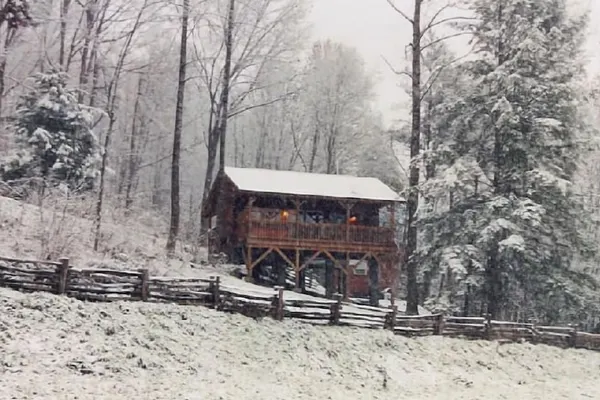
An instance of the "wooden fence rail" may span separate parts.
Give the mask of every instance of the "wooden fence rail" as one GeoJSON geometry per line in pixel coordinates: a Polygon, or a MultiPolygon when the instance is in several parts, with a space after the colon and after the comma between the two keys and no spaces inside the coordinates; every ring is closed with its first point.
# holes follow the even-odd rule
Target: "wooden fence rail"
{"type": "Polygon", "coordinates": [[[374,329],[386,329],[405,336],[439,335],[472,339],[526,341],[556,346],[600,350],[600,335],[577,331],[576,327],[557,327],[533,324],[491,320],[483,317],[460,317],[438,314],[414,316],[400,315],[396,307],[387,309],[343,302],[339,293],[333,300],[316,298],[310,300],[291,297],[284,298],[284,288],[276,287],[272,294],[244,289],[223,284],[219,277],[201,278],[151,277],[147,270],[125,271],[106,269],[82,269],[70,267],[68,258],[57,261],[22,260],[13,258],[0,257],[0,286],[27,292],[42,291],[64,295],[85,301],[131,301],[164,302],[191,305],[202,305],[226,312],[240,313],[253,318],[271,317],[277,320],[292,319],[313,324],[349,326],[374,329]]]}

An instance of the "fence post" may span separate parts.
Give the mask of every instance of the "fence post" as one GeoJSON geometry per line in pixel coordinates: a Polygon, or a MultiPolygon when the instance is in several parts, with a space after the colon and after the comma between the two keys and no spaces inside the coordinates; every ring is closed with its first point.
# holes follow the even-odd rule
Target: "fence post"
{"type": "Polygon", "coordinates": [[[220,305],[220,276],[211,276],[210,279],[212,280],[209,285],[209,289],[212,294],[212,298],[213,304],[215,309],[218,309],[220,305]]]}
{"type": "Polygon", "coordinates": [[[331,312],[330,319],[330,323],[334,325],[339,325],[340,321],[341,313],[341,308],[342,296],[339,292],[334,295],[334,299],[337,301],[335,303],[331,305],[330,312],[331,312]]]}
{"type": "Polygon", "coordinates": [[[283,291],[284,291],[283,287],[275,286],[274,289],[276,293],[273,298],[272,301],[271,313],[273,318],[278,321],[282,321],[284,317],[284,304],[283,291]]]}
{"type": "Polygon", "coordinates": [[[148,269],[140,269],[141,286],[140,290],[141,294],[141,300],[145,302],[148,301],[149,295],[149,273],[148,269]]]}
{"type": "Polygon", "coordinates": [[[58,268],[58,294],[65,294],[66,292],[68,281],[68,272],[70,268],[69,263],[69,258],[60,258],[59,261],[62,264],[58,268]]]}
{"type": "Polygon", "coordinates": [[[277,306],[278,318],[279,321],[282,321],[284,317],[284,296],[283,298],[284,288],[280,286],[278,293],[278,302],[277,306]]]}
{"type": "Polygon", "coordinates": [[[491,340],[492,338],[492,327],[491,314],[489,313],[486,314],[485,327],[485,335],[487,340],[491,340]]]}
{"type": "Polygon", "coordinates": [[[391,312],[387,314],[386,315],[386,327],[391,330],[394,331],[395,329],[395,325],[397,317],[397,313],[398,309],[397,305],[393,305],[392,307],[391,305],[391,312]]]}
{"type": "Polygon", "coordinates": [[[570,333],[569,331],[569,336],[568,343],[569,347],[576,347],[577,343],[577,325],[570,324],[568,325],[571,329],[570,333]]]}
{"type": "Polygon", "coordinates": [[[442,313],[441,313],[437,315],[436,322],[434,328],[434,335],[443,335],[445,320],[444,314],[442,313]]]}
{"type": "Polygon", "coordinates": [[[537,343],[539,340],[539,336],[540,336],[536,326],[537,325],[537,321],[536,318],[531,318],[530,317],[529,322],[531,325],[532,338],[531,339],[532,343],[537,343]]]}

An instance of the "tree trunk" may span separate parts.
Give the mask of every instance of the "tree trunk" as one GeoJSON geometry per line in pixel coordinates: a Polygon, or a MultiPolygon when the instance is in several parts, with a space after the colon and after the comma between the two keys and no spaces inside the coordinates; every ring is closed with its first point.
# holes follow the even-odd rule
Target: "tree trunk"
{"type": "Polygon", "coordinates": [[[306,171],[311,173],[314,172],[315,167],[315,163],[319,142],[320,136],[320,132],[318,127],[315,127],[313,136],[312,141],[310,156],[308,167],[308,171],[306,171]]]}
{"type": "MultiPolygon", "coordinates": [[[[220,134],[218,126],[210,124],[209,126],[211,126],[208,137],[208,144],[207,148],[208,152],[207,157],[207,164],[204,185],[202,202],[204,205],[208,198],[208,195],[212,186],[217,153],[220,134]]],[[[201,222],[201,231],[204,232],[208,229],[209,218],[203,218],[201,222]]]]}
{"type": "Polygon", "coordinates": [[[6,141],[1,144],[0,151],[4,151],[8,150],[10,141],[9,137],[5,135],[4,128],[5,128],[4,119],[2,116],[4,105],[4,100],[6,85],[6,71],[8,54],[8,50],[15,35],[16,30],[12,28],[7,30],[5,39],[4,44],[3,53],[0,58],[0,130],[3,134],[2,139],[6,141]]]}
{"type": "Polygon", "coordinates": [[[71,0],[63,0],[61,5],[60,16],[60,37],[59,60],[59,64],[62,71],[66,70],[65,48],[66,42],[67,16],[71,0]]]}
{"type": "MultiPolygon", "coordinates": [[[[488,313],[491,314],[492,319],[498,318],[501,310],[502,294],[503,289],[502,282],[501,263],[498,256],[498,249],[495,247],[488,251],[487,262],[485,272],[486,279],[487,309],[488,313]]],[[[494,194],[498,195],[503,193],[505,189],[502,176],[502,171],[504,164],[502,154],[502,144],[503,140],[501,132],[496,128],[494,131],[494,148],[493,152],[494,172],[492,184],[494,194]]],[[[498,40],[497,51],[497,63],[500,67],[504,62],[504,49],[503,40],[498,40]]],[[[502,25],[503,15],[503,8],[501,5],[498,9],[498,25],[502,25]]]]}
{"type": "Polygon", "coordinates": [[[224,171],[226,155],[226,141],[228,113],[230,84],[231,78],[231,67],[233,44],[234,15],[235,9],[235,0],[229,0],[229,10],[227,16],[227,25],[225,35],[225,50],[226,48],[223,76],[221,99],[220,103],[222,107],[220,117],[221,119],[219,123],[220,133],[219,170],[224,171]]]}
{"type": "Polygon", "coordinates": [[[174,252],[179,231],[180,217],[180,160],[181,146],[182,124],[184,105],[184,101],[186,77],[187,51],[188,18],[189,14],[189,0],[183,0],[183,9],[180,50],[179,71],[174,133],[173,138],[173,144],[171,174],[171,213],[169,234],[166,247],[168,253],[174,252]]]}
{"type": "Polygon", "coordinates": [[[421,29],[420,25],[422,0],[415,0],[414,14],[412,25],[413,29],[412,50],[412,118],[410,148],[411,165],[409,171],[409,192],[407,202],[408,221],[405,259],[407,271],[407,314],[418,314],[418,299],[417,262],[416,257],[418,233],[416,223],[416,213],[418,208],[419,198],[418,190],[420,169],[416,160],[420,152],[421,105],[421,29]]]}
{"type": "Polygon", "coordinates": [[[5,46],[4,53],[5,53],[0,59],[0,132],[2,132],[2,141],[1,145],[0,150],[3,153],[9,149],[10,137],[6,133],[4,129],[4,119],[2,116],[4,105],[4,101],[5,84],[6,74],[7,56],[6,54],[7,50],[5,46]]]}
{"type": "Polygon", "coordinates": [[[96,10],[97,0],[91,0],[86,6],[85,12],[86,18],[86,30],[81,55],[81,60],[79,82],[79,86],[78,103],[84,103],[84,94],[88,81],[88,73],[89,69],[88,67],[90,52],[90,46],[92,39],[92,34],[96,16],[96,10]]]}
{"type": "Polygon", "coordinates": [[[138,157],[137,141],[137,137],[140,131],[138,123],[140,111],[140,104],[144,82],[144,77],[142,74],[139,79],[135,103],[134,106],[132,126],[128,158],[127,175],[125,193],[125,207],[128,211],[133,203],[132,194],[133,185],[136,177],[139,155],[138,157]]]}
{"type": "Polygon", "coordinates": [[[98,251],[100,242],[101,234],[102,214],[105,186],[106,171],[108,163],[108,150],[110,145],[112,134],[116,120],[114,113],[109,111],[109,123],[106,135],[104,141],[102,152],[99,188],[96,206],[96,213],[95,228],[94,243],[93,247],[94,251],[98,251]]]}
{"type": "MultiPolygon", "coordinates": [[[[227,17],[227,25],[225,31],[225,46],[226,50],[221,89],[217,111],[212,113],[215,103],[211,104],[211,120],[209,124],[210,128],[208,142],[208,149],[207,166],[203,191],[203,205],[206,201],[213,182],[214,169],[216,164],[217,148],[219,151],[219,170],[224,172],[226,153],[226,140],[228,115],[229,95],[231,80],[231,67],[233,44],[234,14],[235,10],[235,0],[229,0],[229,7],[227,17]],[[213,118],[217,120],[213,123],[213,118]]],[[[201,231],[205,232],[208,228],[208,219],[203,218],[201,224],[201,231]]]]}

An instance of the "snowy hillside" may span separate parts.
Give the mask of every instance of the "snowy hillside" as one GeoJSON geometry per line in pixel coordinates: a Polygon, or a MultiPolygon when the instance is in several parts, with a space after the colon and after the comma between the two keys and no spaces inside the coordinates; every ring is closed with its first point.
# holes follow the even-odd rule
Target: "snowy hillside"
{"type": "Polygon", "coordinates": [[[0,391],[5,399],[92,399],[129,400],[135,398],[158,400],[187,399],[286,399],[492,399],[600,399],[600,354],[588,351],[568,350],[525,344],[500,345],[494,342],[457,340],[437,337],[415,339],[393,336],[390,332],[330,327],[316,327],[289,321],[279,323],[269,319],[258,321],[240,316],[215,312],[206,308],[134,303],[107,304],[85,303],[58,296],[42,294],[27,295],[0,288],[0,391]]]}
{"type": "Polygon", "coordinates": [[[93,237],[93,220],[91,216],[86,215],[86,210],[91,207],[86,204],[71,204],[78,201],[67,202],[63,199],[54,199],[41,207],[5,197],[0,197],[0,255],[8,257],[23,257],[39,259],[69,257],[72,264],[82,267],[102,264],[117,268],[135,269],[140,268],[149,268],[154,275],[172,274],[185,275],[193,274],[194,270],[190,268],[190,261],[206,261],[206,253],[204,249],[196,249],[186,252],[180,249],[172,259],[165,256],[165,239],[163,234],[166,229],[154,215],[137,213],[128,218],[122,215],[122,211],[111,214],[107,213],[101,246],[98,252],[92,251],[93,237]]]}

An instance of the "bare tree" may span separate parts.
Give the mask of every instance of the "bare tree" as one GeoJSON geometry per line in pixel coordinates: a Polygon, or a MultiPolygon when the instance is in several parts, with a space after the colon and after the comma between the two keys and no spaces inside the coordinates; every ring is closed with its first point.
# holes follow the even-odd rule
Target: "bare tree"
{"type": "Polygon", "coordinates": [[[66,50],[65,45],[66,47],[67,22],[67,18],[71,2],[71,0],[62,0],[61,4],[60,13],[60,30],[59,34],[60,36],[59,60],[59,64],[63,70],[66,70],[66,61],[65,54],[66,50]]]}
{"type": "MultiPolygon", "coordinates": [[[[203,32],[208,36],[218,37],[216,43],[211,43],[214,51],[211,56],[209,50],[210,44],[195,43],[195,54],[203,86],[200,90],[206,90],[210,104],[206,144],[208,150],[204,184],[203,201],[205,201],[212,184],[217,164],[217,150],[222,156],[218,166],[224,165],[226,158],[225,150],[227,134],[225,121],[253,109],[269,105],[281,100],[282,96],[262,103],[249,103],[252,95],[264,89],[260,79],[271,62],[288,56],[292,49],[291,43],[294,39],[293,25],[304,11],[298,0],[236,0],[232,2],[228,0],[228,6],[224,24],[220,26],[218,21],[209,21],[208,26],[203,32]],[[229,75],[225,76],[227,63],[230,65],[229,75]],[[228,61],[228,41],[231,48],[228,61]],[[224,106],[227,98],[227,111],[224,106]],[[220,138],[224,139],[221,146],[220,138]],[[227,40],[231,34],[231,41],[227,40]]],[[[203,221],[203,228],[206,228],[207,221],[203,221]]]]}
{"type": "Polygon", "coordinates": [[[132,27],[125,35],[125,40],[120,52],[112,75],[107,85],[107,95],[106,112],[108,116],[108,127],[105,136],[103,146],[98,193],[96,204],[94,243],[94,251],[98,251],[101,236],[102,214],[105,186],[106,173],[108,164],[108,158],[111,141],[116,119],[116,110],[119,82],[122,73],[126,58],[129,52],[134,37],[142,21],[142,17],[148,6],[148,0],[144,0],[143,4],[139,9],[132,27]]]}
{"type": "Polygon", "coordinates": [[[307,114],[306,118],[310,123],[310,141],[308,152],[308,172],[315,172],[319,155],[321,163],[319,170],[329,174],[338,173],[344,162],[344,153],[348,154],[355,147],[365,133],[361,128],[362,119],[371,114],[370,103],[374,95],[374,85],[365,66],[365,62],[355,49],[335,42],[315,43],[305,76],[303,97],[307,114]]]}
{"type": "MultiPolygon", "coordinates": [[[[2,2],[0,10],[0,29],[2,29],[4,36],[1,40],[0,51],[0,122],[3,110],[3,99],[6,89],[6,72],[8,57],[8,52],[16,37],[20,28],[30,26],[32,22],[30,12],[29,1],[19,1],[9,0],[11,1],[2,2]]],[[[0,123],[0,130],[3,124],[0,123]]]]}
{"type": "Polygon", "coordinates": [[[169,233],[166,248],[169,253],[173,253],[175,249],[179,230],[180,220],[180,161],[182,128],[183,122],[184,102],[186,78],[187,58],[187,44],[188,30],[189,8],[189,0],[183,0],[179,65],[178,83],[173,141],[171,172],[171,212],[169,233]]]}
{"type": "Polygon", "coordinates": [[[143,90],[146,80],[145,73],[140,73],[133,111],[131,132],[129,140],[129,151],[127,155],[128,160],[126,174],[127,176],[125,184],[125,206],[126,210],[130,209],[133,202],[132,193],[134,185],[136,181],[137,171],[139,167],[140,159],[139,152],[140,154],[138,139],[140,135],[145,133],[145,122],[142,116],[141,105],[143,90]]]}
{"type": "Polygon", "coordinates": [[[428,81],[423,84],[421,67],[422,55],[424,50],[444,40],[461,35],[466,33],[461,32],[443,36],[427,43],[423,41],[425,35],[436,27],[456,20],[469,19],[468,17],[444,17],[444,12],[454,6],[454,2],[449,2],[435,11],[431,19],[423,26],[421,25],[424,0],[414,0],[412,18],[398,7],[393,0],[387,0],[391,7],[407,21],[412,26],[411,55],[411,66],[410,73],[401,72],[411,79],[411,122],[410,145],[410,159],[407,204],[407,221],[405,259],[407,278],[407,314],[418,314],[419,291],[417,277],[418,266],[416,256],[418,241],[418,232],[416,224],[419,201],[419,194],[418,190],[420,175],[420,166],[418,160],[421,149],[421,107],[424,93],[426,94],[437,77],[433,74],[428,81]]]}
{"type": "Polygon", "coordinates": [[[218,123],[219,129],[218,129],[220,137],[219,168],[220,172],[224,171],[226,154],[226,146],[227,124],[229,116],[229,96],[231,81],[231,64],[233,45],[234,13],[235,13],[235,0],[229,0],[229,5],[227,17],[227,23],[225,35],[225,59],[223,71],[223,78],[221,96],[220,102],[221,106],[221,111],[218,123]]]}
{"type": "MultiPolygon", "coordinates": [[[[79,96],[79,102],[82,103],[84,98],[84,93],[83,89],[87,86],[89,74],[89,61],[92,40],[94,39],[94,29],[99,10],[99,6],[100,0],[88,0],[85,6],[84,12],[85,16],[85,24],[84,43],[81,52],[81,56],[79,80],[80,91],[79,96]]],[[[107,0],[108,5],[109,0],[107,0]]]]}

